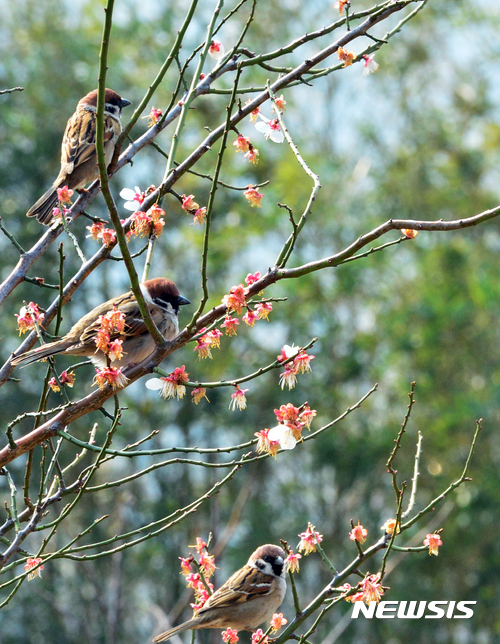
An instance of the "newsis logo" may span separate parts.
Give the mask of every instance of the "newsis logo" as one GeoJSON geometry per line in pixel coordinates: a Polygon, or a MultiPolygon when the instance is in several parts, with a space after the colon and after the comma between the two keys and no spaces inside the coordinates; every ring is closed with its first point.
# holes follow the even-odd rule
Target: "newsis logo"
{"type": "Polygon", "coordinates": [[[468,607],[468,605],[475,605],[477,601],[433,601],[429,602],[425,601],[382,601],[378,603],[374,601],[370,602],[368,606],[362,601],[353,602],[353,607],[351,618],[356,619],[361,613],[365,618],[392,619],[396,618],[401,619],[440,619],[444,618],[451,619],[469,619],[473,617],[474,613],[473,609],[468,607]]]}

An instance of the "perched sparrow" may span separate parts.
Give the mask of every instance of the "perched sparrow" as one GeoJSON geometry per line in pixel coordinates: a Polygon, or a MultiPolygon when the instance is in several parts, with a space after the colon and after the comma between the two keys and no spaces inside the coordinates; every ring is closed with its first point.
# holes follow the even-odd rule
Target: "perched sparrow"
{"type": "Polygon", "coordinates": [[[246,565],[230,577],[207,601],[192,619],[154,638],[153,642],[163,642],[175,635],[190,629],[215,628],[225,628],[230,627],[236,630],[254,630],[262,623],[269,620],[283,601],[286,589],[284,566],[285,553],[279,546],[267,544],[258,548],[250,557],[246,565]]]}
{"type": "MultiPolygon", "coordinates": [[[[124,355],[121,359],[112,361],[113,368],[139,363],[150,355],[154,350],[155,344],[146,327],[134,295],[129,291],[98,306],[81,318],[61,340],[44,345],[15,357],[12,361],[12,365],[28,364],[59,353],[89,357],[97,368],[102,369],[107,365],[107,355],[95,346],[103,317],[115,307],[124,315],[124,326],[122,334],[117,331],[110,332],[110,341],[118,339],[123,341],[122,348],[124,355]]],[[[179,333],[178,318],[179,307],[191,303],[187,299],[181,296],[176,286],[171,280],[164,278],[156,278],[143,282],[140,286],[152,318],[165,339],[171,340],[179,333]]]]}
{"type": "MultiPolygon", "coordinates": [[[[69,189],[78,190],[99,177],[95,145],[96,129],[97,90],[93,90],[78,102],[76,111],[68,121],[62,142],[61,153],[61,168],[58,176],[52,186],[27,212],[28,217],[36,217],[39,222],[45,225],[49,225],[53,218],[52,212],[58,201],[57,188],[67,185],[69,189]]],[[[122,130],[120,119],[123,107],[130,105],[130,101],[123,99],[114,91],[106,88],[105,95],[104,118],[104,145],[106,166],[109,166],[113,156],[116,141],[122,130]]]]}

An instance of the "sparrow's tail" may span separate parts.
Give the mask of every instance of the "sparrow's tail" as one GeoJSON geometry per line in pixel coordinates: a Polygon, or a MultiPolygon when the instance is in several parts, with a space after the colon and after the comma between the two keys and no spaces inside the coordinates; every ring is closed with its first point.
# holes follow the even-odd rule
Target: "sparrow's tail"
{"type": "Polygon", "coordinates": [[[34,205],[28,210],[27,215],[29,217],[36,217],[37,220],[44,225],[50,225],[53,218],[53,209],[57,206],[58,200],[57,192],[55,187],[51,187],[47,192],[42,195],[34,205]]]}
{"type": "Polygon", "coordinates": [[[153,640],[153,642],[162,642],[166,641],[175,635],[198,626],[199,622],[196,620],[192,619],[180,625],[157,636],[153,640]]]}
{"type": "Polygon", "coordinates": [[[54,342],[52,343],[48,343],[15,357],[12,361],[13,366],[21,365],[26,365],[48,357],[66,351],[67,345],[61,342],[54,342]]]}

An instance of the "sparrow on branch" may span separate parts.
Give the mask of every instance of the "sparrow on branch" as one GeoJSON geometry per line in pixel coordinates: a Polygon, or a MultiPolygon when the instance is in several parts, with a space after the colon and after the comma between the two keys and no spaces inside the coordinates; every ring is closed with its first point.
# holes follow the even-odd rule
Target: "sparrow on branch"
{"type": "MultiPolygon", "coordinates": [[[[58,200],[57,189],[66,186],[72,190],[84,189],[85,185],[99,178],[96,150],[96,115],[98,90],[93,90],[79,101],[75,112],[68,121],[63,138],[61,150],[61,168],[58,176],[51,187],[27,212],[27,217],[36,217],[39,222],[49,226],[54,216],[52,211],[57,205],[58,200]]],[[[123,99],[114,91],[106,88],[105,93],[104,118],[104,147],[106,167],[111,163],[115,147],[116,141],[122,130],[121,121],[122,108],[131,104],[129,100],[123,99]]]]}
{"type": "Polygon", "coordinates": [[[250,557],[246,565],[235,573],[210,597],[199,611],[188,621],[155,637],[153,642],[163,642],[180,633],[192,629],[215,628],[225,628],[230,627],[236,630],[255,630],[261,623],[269,621],[283,601],[286,589],[284,565],[285,554],[281,547],[267,544],[258,548],[250,557]]]}
{"type": "MultiPolygon", "coordinates": [[[[61,353],[79,356],[88,356],[98,369],[106,367],[114,351],[112,366],[118,368],[133,364],[137,364],[149,356],[155,350],[155,343],[148,331],[133,292],[129,291],[98,306],[79,320],[61,340],[41,346],[15,357],[12,361],[12,365],[27,364],[61,353]]],[[[152,319],[163,336],[167,340],[173,339],[179,332],[178,319],[179,307],[191,303],[187,299],[181,296],[176,286],[171,280],[164,278],[153,278],[139,285],[152,319]]]]}

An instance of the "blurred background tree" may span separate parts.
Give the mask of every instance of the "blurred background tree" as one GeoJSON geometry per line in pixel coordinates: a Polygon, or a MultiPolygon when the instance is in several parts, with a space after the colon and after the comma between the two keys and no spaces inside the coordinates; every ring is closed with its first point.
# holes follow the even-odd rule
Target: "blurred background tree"
{"type": "MultiPolygon", "coordinates": [[[[161,430],[150,447],[185,444],[210,447],[240,443],[273,422],[273,409],[286,402],[307,402],[319,411],[318,426],[340,414],[378,381],[378,392],[333,431],[282,457],[252,464],[176,529],[109,558],[85,562],[55,561],[45,568],[42,580],[25,586],[0,615],[3,644],[53,644],[145,642],[164,625],[165,613],[172,622],[191,611],[178,560],[197,537],[213,532],[218,566],[216,585],[242,564],[256,545],[284,537],[293,546],[310,520],[325,537],[324,547],[339,568],[356,554],[348,536],[351,517],[375,534],[394,511],[393,491],[384,464],[404,414],[410,380],[417,380],[416,405],[396,467],[409,481],[418,429],[424,435],[419,502],[421,508],[461,472],[477,417],[484,418],[484,429],[472,465],[472,480],[415,530],[420,536],[445,525],[439,559],[421,554],[393,556],[387,581],[391,600],[476,600],[475,616],[467,621],[350,620],[350,604],[331,612],[314,637],[318,644],[341,642],[491,642],[500,640],[500,553],[495,528],[500,516],[500,440],[498,434],[500,387],[498,360],[500,304],[500,227],[496,219],[480,227],[452,233],[421,233],[417,239],[348,265],[275,286],[272,295],[289,297],[286,305],[275,305],[271,322],[240,333],[212,362],[199,364],[189,346],[163,365],[167,372],[184,363],[189,374],[206,380],[241,376],[273,360],[284,343],[301,345],[318,335],[312,372],[290,393],[279,390],[276,371],[250,385],[248,409],[230,413],[228,390],[209,391],[210,404],[161,400],[138,381],[119,397],[128,408],[119,434],[123,445],[137,440],[137,431],[161,430]]],[[[306,233],[298,243],[294,265],[331,254],[387,218],[446,219],[470,216],[498,204],[500,125],[498,7],[493,1],[449,0],[427,6],[377,57],[381,69],[364,79],[359,65],[285,92],[287,125],[322,186],[306,233]]],[[[73,2],[0,1],[0,88],[22,85],[25,92],[0,96],[0,212],[4,226],[27,248],[41,234],[37,224],[23,215],[58,173],[61,135],[78,99],[96,86],[104,4],[95,0],[73,2]]],[[[290,227],[279,200],[299,212],[311,190],[290,149],[261,142],[266,151],[256,169],[245,164],[240,155],[224,167],[224,180],[241,185],[269,180],[261,210],[251,209],[240,193],[219,190],[213,224],[210,280],[214,303],[248,272],[266,272],[290,227]]],[[[117,2],[107,84],[137,105],[169,49],[186,10],[181,2],[117,2]]],[[[200,494],[221,477],[221,472],[175,465],[115,492],[112,488],[80,506],[70,531],[56,535],[61,544],[101,513],[111,516],[93,535],[103,538],[155,520],[200,494]]],[[[166,196],[167,224],[155,257],[154,275],[169,275],[193,302],[197,301],[202,233],[187,219],[174,198],[166,196]]],[[[248,47],[261,52],[335,19],[333,3],[276,0],[258,4],[248,47]]],[[[64,309],[64,331],[85,311],[128,287],[124,265],[107,261],[85,282],[77,299],[64,309]]],[[[45,367],[35,364],[2,389],[2,413],[9,418],[36,405],[45,367]]],[[[123,186],[159,184],[164,170],[163,156],[149,146],[111,182],[115,196],[123,186]]],[[[24,299],[49,304],[52,295],[25,282],[2,307],[2,356],[5,360],[18,343],[15,317],[24,299]]],[[[217,126],[228,96],[208,96],[196,102],[196,130],[181,143],[185,152],[207,127],[217,126]]],[[[307,558],[296,581],[305,604],[331,576],[319,559],[307,558]]],[[[187,35],[181,58],[201,41],[212,8],[204,5],[187,35]]],[[[181,188],[206,204],[210,183],[185,175],[181,188]]],[[[18,259],[18,253],[2,235],[0,269],[3,279],[18,259]]],[[[115,461],[97,474],[93,484],[126,475],[132,465],[115,461]]],[[[153,102],[158,108],[169,103],[176,72],[170,71],[153,102]]],[[[36,265],[36,274],[56,276],[55,247],[36,265]]],[[[244,15],[224,27],[219,38],[230,40],[243,27],[244,15]]],[[[78,266],[72,248],[65,240],[68,276],[78,266]]],[[[82,217],[75,223],[74,232],[83,241],[88,222],[82,217]]],[[[106,215],[100,196],[89,209],[94,215],[106,215]]],[[[204,642],[220,641],[218,632],[196,635],[204,642]]],[[[81,437],[91,428],[87,417],[78,425],[81,437]]],[[[289,595],[282,607],[287,617],[294,613],[289,595]]],[[[92,239],[81,242],[89,256],[96,248],[92,239]]],[[[213,154],[197,170],[212,172],[213,154]]],[[[147,128],[143,120],[134,130],[134,138],[147,128]]],[[[256,135],[246,122],[241,133],[256,135]]],[[[265,83],[265,72],[251,84],[265,83]]]]}

